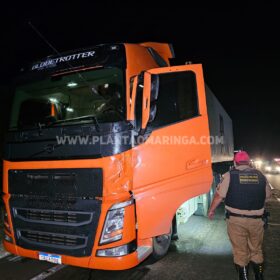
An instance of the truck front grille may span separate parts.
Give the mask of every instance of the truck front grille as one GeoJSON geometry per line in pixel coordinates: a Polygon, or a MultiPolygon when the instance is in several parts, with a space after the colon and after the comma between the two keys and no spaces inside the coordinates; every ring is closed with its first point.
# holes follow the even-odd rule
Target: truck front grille
{"type": "Polygon", "coordinates": [[[60,225],[79,226],[88,224],[92,221],[92,217],[93,217],[92,213],[82,212],[61,211],[36,209],[13,208],[14,216],[25,221],[35,222],[40,223],[47,223],[60,225]]]}
{"type": "Polygon", "coordinates": [[[78,257],[90,256],[91,255],[101,211],[101,201],[95,197],[102,197],[103,171],[99,168],[82,168],[78,169],[55,169],[9,170],[9,191],[11,196],[9,201],[16,243],[20,247],[27,249],[57,254],[61,254],[78,257]]]}
{"type": "Polygon", "coordinates": [[[68,235],[49,233],[36,231],[24,230],[17,230],[17,236],[22,239],[26,242],[30,244],[42,246],[42,245],[49,246],[57,248],[66,249],[78,249],[86,247],[87,241],[87,237],[82,237],[78,236],[68,235]]]}

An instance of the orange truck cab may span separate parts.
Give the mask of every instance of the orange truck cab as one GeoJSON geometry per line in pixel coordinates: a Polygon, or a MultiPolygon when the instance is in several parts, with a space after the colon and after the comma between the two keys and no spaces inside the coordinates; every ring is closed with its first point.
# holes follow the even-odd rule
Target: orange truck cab
{"type": "Polygon", "coordinates": [[[163,43],[126,44],[107,44],[48,57],[31,65],[15,80],[15,92],[9,129],[4,148],[3,174],[4,228],[4,246],[7,251],[20,256],[89,268],[115,270],[128,269],[138,264],[150,255],[157,260],[167,253],[172,236],[176,234],[177,225],[186,222],[192,214],[205,215],[216,183],[215,178],[233,157],[233,146],[231,120],[218,101],[204,82],[201,64],[170,66],[170,62],[174,55],[171,45],[163,43]]]}

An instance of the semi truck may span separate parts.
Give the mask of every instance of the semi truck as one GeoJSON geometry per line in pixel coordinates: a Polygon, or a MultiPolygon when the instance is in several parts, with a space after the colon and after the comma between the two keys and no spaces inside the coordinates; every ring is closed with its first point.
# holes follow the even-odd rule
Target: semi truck
{"type": "Polygon", "coordinates": [[[53,262],[95,269],[118,270],[127,269],[137,265],[149,256],[157,260],[166,254],[178,224],[186,222],[191,215],[206,215],[210,200],[221,170],[225,169],[233,156],[233,140],[231,119],[205,83],[201,64],[171,65],[174,57],[172,45],[165,43],[146,42],[137,44],[126,43],[108,44],[53,55],[32,64],[24,70],[14,82],[14,95],[9,128],[5,139],[3,161],[4,241],[5,250],[20,256],[53,262]]]}

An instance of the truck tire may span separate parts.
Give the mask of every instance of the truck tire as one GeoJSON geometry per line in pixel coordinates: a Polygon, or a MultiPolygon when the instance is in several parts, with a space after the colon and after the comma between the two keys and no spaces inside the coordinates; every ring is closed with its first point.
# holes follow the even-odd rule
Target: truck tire
{"type": "Polygon", "coordinates": [[[177,226],[177,222],[176,213],[172,221],[172,231],[171,240],[177,241],[179,239],[178,235],[177,226]]]}
{"type": "Polygon", "coordinates": [[[151,256],[154,261],[160,260],[162,258],[167,254],[169,248],[171,243],[172,229],[171,227],[170,232],[171,233],[161,235],[159,236],[153,237],[153,252],[151,256]]]}

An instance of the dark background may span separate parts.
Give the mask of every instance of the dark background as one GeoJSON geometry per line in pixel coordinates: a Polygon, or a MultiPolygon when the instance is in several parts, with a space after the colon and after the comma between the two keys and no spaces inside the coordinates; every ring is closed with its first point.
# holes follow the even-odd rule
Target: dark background
{"type": "Polygon", "coordinates": [[[276,7],[244,1],[241,3],[233,2],[226,5],[213,1],[205,6],[204,1],[178,1],[162,2],[124,1],[103,1],[99,3],[95,1],[26,1],[6,3],[1,9],[1,36],[0,40],[1,48],[0,85],[1,97],[1,142],[6,128],[10,109],[10,99],[11,95],[7,87],[13,78],[25,64],[53,53],[52,49],[40,38],[28,24],[29,20],[42,33],[53,46],[61,52],[77,48],[86,47],[102,43],[155,41],[172,43],[177,59],[203,64],[205,79],[209,86],[221,102],[232,118],[234,127],[235,149],[244,148],[253,156],[280,157],[280,138],[278,102],[279,86],[278,70],[280,59],[279,38],[279,17],[276,7]]]}

